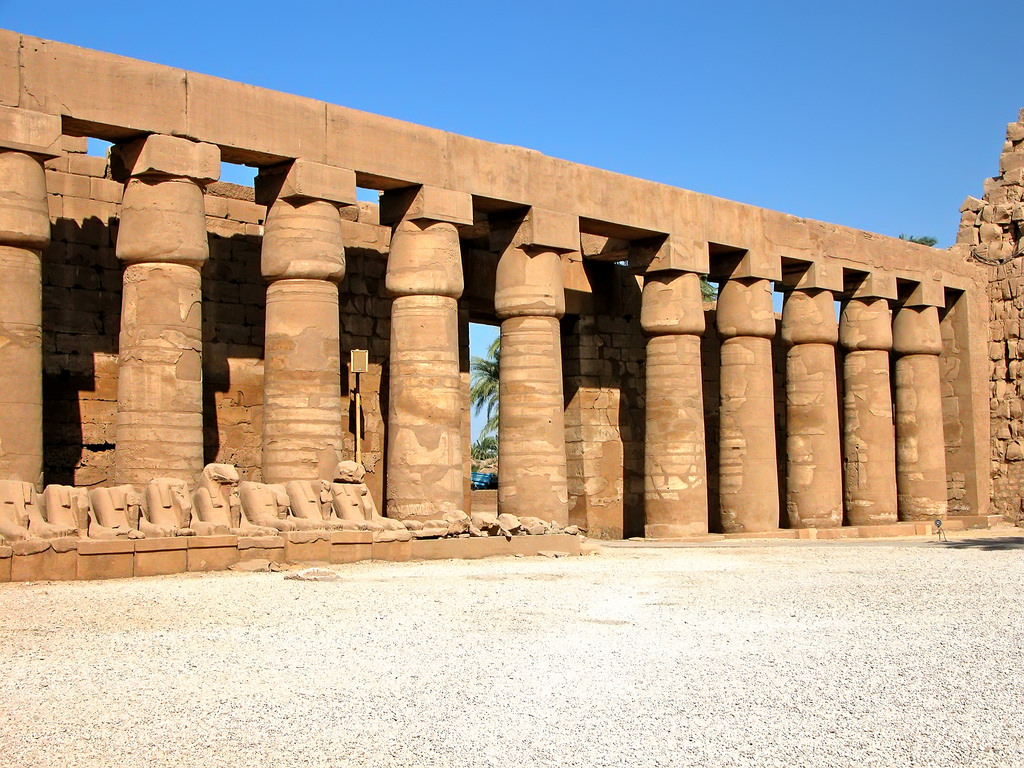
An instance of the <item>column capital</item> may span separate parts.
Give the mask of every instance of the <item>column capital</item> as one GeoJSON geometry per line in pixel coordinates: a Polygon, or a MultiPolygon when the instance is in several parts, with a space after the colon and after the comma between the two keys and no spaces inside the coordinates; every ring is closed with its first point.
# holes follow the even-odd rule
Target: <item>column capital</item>
{"type": "Polygon", "coordinates": [[[786,344],[791,345],[812,343],[835,344],[839,340],[838,322],[836,318],[833,294],[827,290],[815,290],[792,290],[787,296],[783,306],[781,326],[781,337],[786,344]]]}
{"type": "Polygon", "coordinates": [[[345,274],[344,242],[341,215],[335,203],[301,197],[278,197],[269,208],[264,230],[261,253],[261,271],[264,279],[270,282],[283,279],[307,279],[340,282],[345,274]]]}
{"type": "Polygon", "coordinates": [[[270,207],[278,198],[295,202],[320,200],[344,206],[356,204],[356,179],[354,171],[340,167],[327,165],[300,158],[260,169],[255,181],[256,203],[270,207]]]}
{"type": "Polygon", "coordinates": [[[893,345],[891,314],[886,298],[851,298],[843,307],[840,320],[839,337],[840,344],[848,351],[876,350],[885,351],[891,350],[893,345]]]}
{"type": "Polygon", "coordinates": [[[473,209],[472,194],[425,185],[384,191],[380,201],[380,224],[396,226],[403,221],[429,220],[463,226],[473,224],[473,209]]]}
{"type": "Polygon", "coordinates": [[[942,353],[942,341],[937,306],[908,306],[904,305],[895,311],[892,324],[893,349],[898,355],[919,354],[938,355],[942,353]]]}
{"type": "Polygon", "coordinates": [[[718,299],[716,315],[716,325],[719,335],[725,338],[744,336],[770,338],[774,337],[776,324],[773,303],[771,282],[767,279],[745,278],[743,279],[729,279],[722,284],[718,299]]]}
{"type": "Polygon", "coordinates": [[[218,179],[220,175],[220,149],[215,145],[162,134],[152,134],[126,143],[115,145],[111,155],[111,172],[115,179],[124,180],[131,178],[160,177],[189,180],[203,186],[218,179]]]}
{"type": "Polygon", "coordinates": [[[4,150],[22,152],[41,160],[53,158],[60,155],[59,143],[62,132],[62,122],[59,116],[12,107],[0,106],[0,151],[4,150]]]}
{"type": "Polygon", "coordinates": [[[705,329],[705,323],[700,278],[696,273],[671,271],[648,275],[644,282],[641,305],[641,326],[646,333],[654,335],[702,335],[705,329]]]}

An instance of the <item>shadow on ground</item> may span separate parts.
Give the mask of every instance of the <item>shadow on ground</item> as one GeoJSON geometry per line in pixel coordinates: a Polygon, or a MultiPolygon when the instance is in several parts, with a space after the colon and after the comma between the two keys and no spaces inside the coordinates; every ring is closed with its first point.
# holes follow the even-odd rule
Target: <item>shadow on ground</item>
{"type": "Polygon", "coordinates": [[[1020,549],[1024,549],[1024,536],[1009,537],[966,539],[962,540],[945,542],[945,546],[949,548],[960,549],[979,549],[991,551],[998,551],[1020,549]]]}

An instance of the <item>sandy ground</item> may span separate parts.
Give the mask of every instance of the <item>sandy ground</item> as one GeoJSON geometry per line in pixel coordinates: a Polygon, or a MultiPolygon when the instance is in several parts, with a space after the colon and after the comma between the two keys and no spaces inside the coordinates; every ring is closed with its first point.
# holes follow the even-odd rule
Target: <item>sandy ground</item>
{"type": "Polygon", "coordinates": [[[342,580],[314,584],[287,580],[279,573],[189,575],[106,582],[0,585],[0,764],[18,766],[678,766],[1024,766],[1024,678],[1021,655],[1024,597],[1024,536],[951,542],[727,543],[698,547],[606,547],[599,555],[562,559],[530,558],[336,566],[342,580]]]}

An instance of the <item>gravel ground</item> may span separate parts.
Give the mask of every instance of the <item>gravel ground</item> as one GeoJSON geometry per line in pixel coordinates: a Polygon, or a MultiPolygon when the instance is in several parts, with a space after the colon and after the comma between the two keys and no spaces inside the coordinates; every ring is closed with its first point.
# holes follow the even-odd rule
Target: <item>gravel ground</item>
{"type": "Polygon", "coordinates": [[[225,573],[86,583],[0,585],[0,763],[15,766],[613,766],[1024,766],[1023,678],[1020,654],[1024,572],[1024,537],[953,542],[729,543],[699,547],[606,547],[596,557],[338,565],[341,581],[314,583],[285,580],[282,573],[225,573]]]}

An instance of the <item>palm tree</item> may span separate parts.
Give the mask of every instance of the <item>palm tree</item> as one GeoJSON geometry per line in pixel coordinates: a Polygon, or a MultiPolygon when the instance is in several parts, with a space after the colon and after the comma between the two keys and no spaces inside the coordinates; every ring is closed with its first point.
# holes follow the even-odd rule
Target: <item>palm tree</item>
{"type": "Polygon", "coordinates": [[[477,463],[484,462],[497,457],[498,446],[497,445],[497,438],[493,435],[487,435],[481,434],[471,447],[471,458],[477,463]]]}
{"type": "Polygon", "coordinates": [[[933,247],[938,243],[937,239],[929,236],[911,236],[901,233],[899,239],[931,247],[933,247]]]}
{"type": "Polygon", "coordinates": [[[470,363],[471,383],[470,396],[474,413],[486,412],[487,421],[479,434],[478,441],[487,436],[497,435],[498,427],[499,367],[500,361],[500,335],[489,347],[485,357],[474,356],[470,363]]]}

